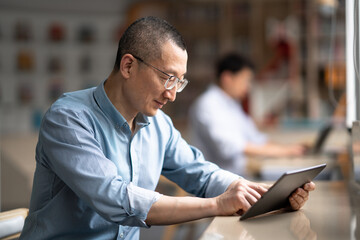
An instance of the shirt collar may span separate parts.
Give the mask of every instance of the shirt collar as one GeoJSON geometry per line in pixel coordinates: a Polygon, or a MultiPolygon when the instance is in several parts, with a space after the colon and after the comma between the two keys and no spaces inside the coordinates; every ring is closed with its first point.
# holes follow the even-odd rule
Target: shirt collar
{"type": "MultiPolygon", "coordinates": [[[[114,124],[118,126],[122,126],[126,121],[125,119],[112,103],[106,94],[104,87],[104,83],[107,81],[105,80],[99,85],[98,85],[94,92],[94,96],[95,100],[100,108],[114,124]]],[[[146,126],[149,125],[148,117],[141,113],[138,113],[138,114],[135,119],[136,123],[140,127],[146,126]]]]}

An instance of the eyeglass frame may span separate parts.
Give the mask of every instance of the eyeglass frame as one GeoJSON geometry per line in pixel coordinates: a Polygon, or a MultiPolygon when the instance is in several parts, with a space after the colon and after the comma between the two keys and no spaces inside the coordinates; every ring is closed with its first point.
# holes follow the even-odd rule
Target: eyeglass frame
{"type": "Polygon", "coordinates": [[[181,92],[186,86],[189,82],[189,80],[185,79],[186,78],[180,79],[173,75],[171,75],[163,71],[149,63],[145,62],[142,58],[138,57],[139,56],[132,55],[133,57],[146,65],[162,73],[168,77],[164,85],[165,89],[170,90],[174,88],[179,83],[181,84],[180,87],[176,89],[176,92],[181,92]],[[167,86],[172,78],[175,78],[175,80],[173,84],[169,86],[167,86]]]}

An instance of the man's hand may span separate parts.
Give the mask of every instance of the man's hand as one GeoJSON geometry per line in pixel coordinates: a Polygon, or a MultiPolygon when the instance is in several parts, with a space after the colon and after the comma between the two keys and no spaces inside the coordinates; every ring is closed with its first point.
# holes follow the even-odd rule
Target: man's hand
{"type": "Polygon", "coordinates": [[[289,200],[291,207],[293,210],[297,210],[301,208],[305,203],[308,200],[309,192],[315,190],[315,184],[312,182],[311,182],[304,184],[305,185],[301,188],[299,188],[294,192],[293,192],[289,198],[289,200]]]}
{"type": "MultiPolygon", "coordinates": [[[[252,182],[244,179],[239,179],[230,184],[226,192],[216,198],[216,200],[218,211],[218,215],[232,215],[237,214],[241,215],[249,209],[268,189],[270,185],[259,183],[252,182]]],[[[293,210],[297,210],[301,208],[305,203],[308,199],[309,191],[313,191],[315,188],[315,184],[312,182],[306,184],[301,188],[299,188],[293,192],[289,198],[290,205],[293,210]]]]}
{"type": "Polygon", "coordinates": [[[238,179],[229,185],[228,189],[224,193],[217,197],[216,201],[218,208],[218,215],[232,215],[237,213],[241,215],[249,209],[251,205],[252,205],[266,192],[269,187],[269,185],[252,182],[245,179],[238,179]]]}

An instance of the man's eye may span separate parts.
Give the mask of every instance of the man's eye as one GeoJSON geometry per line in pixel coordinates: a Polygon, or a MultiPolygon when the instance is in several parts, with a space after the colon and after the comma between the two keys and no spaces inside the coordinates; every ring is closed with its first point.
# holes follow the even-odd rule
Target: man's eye
{"type": "Polygon", "coordinates": [[[161,81],[165,82],[169,79],[167,77],[160,77],[161,81]]]}
{"type": "Polygon", "coordinates": [[[170,83],[174,82],[176,79],[173,75],[172,77],[168,78],[170,83]]]}

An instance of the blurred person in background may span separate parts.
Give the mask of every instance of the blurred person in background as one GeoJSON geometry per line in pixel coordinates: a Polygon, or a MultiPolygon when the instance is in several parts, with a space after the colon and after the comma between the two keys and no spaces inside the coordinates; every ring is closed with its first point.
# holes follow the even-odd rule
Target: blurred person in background
{"type": "Polygon", "coordinates": [[[222,168],[242,175],[246,175],[246,157],[253,156],[277,157],[302,156],[306,150],[305,146],[299,144],[291,145],[287,145],[271,142],[265,134],[259,131],[251,117],[244,111],[241,103],[245,99],[249,92],[252,81],[254,77],[254,65],[250,60],[239,54],[235,53],[231,53],[224,56],[218,61],[216,66],[217,76],[215,84],[210,85],[207,90],[196,99],[190,108],[189,119],[191,143],[202,151],[206,159],[215,163],[222,168]]]}

